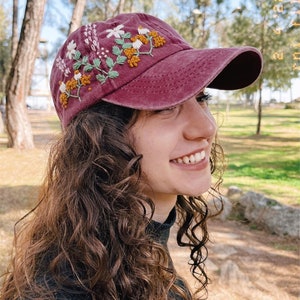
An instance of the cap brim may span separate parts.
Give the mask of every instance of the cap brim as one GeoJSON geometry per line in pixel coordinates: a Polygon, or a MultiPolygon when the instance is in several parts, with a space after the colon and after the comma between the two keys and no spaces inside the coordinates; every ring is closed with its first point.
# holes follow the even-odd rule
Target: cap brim
{"type": "Polygon", "coordinates": [[[187,100],[194,96],[200,91],[207,87],[226,90],[231,90],[240,89],[250,85],[257,79],[261,72],[262,68],[262,57],[260,53],[256,48],[250,47],[240,47],[237,48],[195,49],[183,50],[171,55],[157,63],[133,80],[121,87],[116,91],[103,97],[103,100],[119,105],[144,110],[163,109],[178,104],[187,100]]]}

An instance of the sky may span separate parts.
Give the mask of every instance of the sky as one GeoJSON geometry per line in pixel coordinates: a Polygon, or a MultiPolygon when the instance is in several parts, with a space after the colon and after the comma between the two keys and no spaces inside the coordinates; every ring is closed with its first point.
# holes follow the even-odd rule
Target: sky
{"type": "MultiPolygon", "coordinates": [[[[61,43],[64,41],[65,37],[57,28],[61,25],[66,26],[69,24],[72,14],[72,9],[73,7],[70,3],[69,9],[64,5],[61,4],[62,0],[51,0],[51,10],[47,5],[45,14],[46,16],[46,20],[42,28],[41,35],[41,39],[47,40],[47,48],[50,56],[49,61],[49,71],[51,68],[54,54],[61,43]]],[[[263,97],[265,99],[269,99],[274,98],[285,102],[290,101],[291,97],[294,99],[300,96],[300,79],[296,79],[298,80],[293,80],[293,85],[292,90],[282,91],[277,91],[273,92],[268,90],[264,90],[263,97]]],[[[20,23],[21,25],[26,3],[26,0],[19,0],[19,13],[20,23]]],[[[240,3],[245,3],[245,1],[239,0],[228,0],[233,8],[236,8],[240,6],[240,3]]],[[[171,0],[158,1],[158,3],[161,8],[164,1],[166,3],[171,0]]],[[[47,83],[43,83],[45,86],[45,90],[47,83]]],[[[299,64],[300,67],[300,61],[299,64]]]]}

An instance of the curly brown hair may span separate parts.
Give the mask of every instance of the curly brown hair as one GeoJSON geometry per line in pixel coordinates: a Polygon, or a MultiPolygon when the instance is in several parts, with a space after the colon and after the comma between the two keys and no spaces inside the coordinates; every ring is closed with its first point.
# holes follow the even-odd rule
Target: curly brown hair
{"type": "MultiPolygon", "coordinates": [[[[136,154],[129,140],[128,129],[135,122],[139,111],[106,103],[100,102],[77,115],[51,149],[46,177],[42,186],[37,206],[16,224],[14,255],[10,268],[5,277],[0,299],[60,299],[60,291],[72,294],[72,299],[173,299],[171,295],[180,295],[181,299],[194,299],[178,282],[178,276],[173,266],[167,249],[153,239],[146,229],[151,221],[146,215],[145,203],[154,211],[154,203],[142,193],[140,160],[142,156],[136,154]]],[[[177,237],[178,245],[191,248],[191,272],[200,283],[198,292],[205,291],[208,280],[203,265],[207,255],[206,244],[208,240],[207,224],[208,210],[203,198],[179,196],[176,205],[179,227],[177,237]]],[[[218,157],[223,157],[222,149],[214,143],[211,159],[212,172],[216,171],[218,157]]],[[[220,174],[217,184],[222,180],[220,174]]]]}

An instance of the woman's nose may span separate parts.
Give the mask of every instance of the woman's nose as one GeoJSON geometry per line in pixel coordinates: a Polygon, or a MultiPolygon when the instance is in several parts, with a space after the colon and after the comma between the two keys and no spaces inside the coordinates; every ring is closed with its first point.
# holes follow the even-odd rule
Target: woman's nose
{"type": "Polygon", "coordinates": [[[184,129],[184,135],[186,139],[194,140],[200,138],[205,139],[214,137],[216,133],[217,128],[215,120],[210,111],[206,103],[198,103],[196,99],[191,99],[187,106],[185,111],[186,125],[184,129]]]}

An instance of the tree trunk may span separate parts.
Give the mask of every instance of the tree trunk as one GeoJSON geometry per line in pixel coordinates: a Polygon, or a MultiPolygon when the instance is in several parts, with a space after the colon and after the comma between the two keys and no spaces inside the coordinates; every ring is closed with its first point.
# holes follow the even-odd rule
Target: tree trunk
{"type": "Polygon", "coordinates": [[[18,43],[18,2],[20,1],[16,0],[13,0],[13,16],[12,31],[12,35],[11,52],[11,61],[13,61],[16,54],[18,43]]]}
{"type": "Polygon", "coordinates": [[[259,95],[258,108],[257,106],[258,112],[258,120],[256,132],[256,135],[260,135],[261,131],[261,127],[262,111],[262,86],[260,83],[259,91],[259,95]]]}
{"type": "Polygon", "coordinates": [[[86,3],[86,0],[77,0],[74,7],[72,18],[69,29],[68,35],[74,31],[81,26],[82,18],[84,11],[86,3]]]}
{"type": "MultiPolygon", "coordinates": [[[[261,75],[259,79],[259,93],[258,112],[258,120],[256,132],[256,135],[260,135],[261,131],[261,127],[262,111],[262,96],[263,80],[263,76],[261,75]]],[[[260,48],[262,56],[264,55],[265,47],[265,40],[266,34],[265,30],[266,26],[266,16],[263,16],[260,28],[261,28],[260,36],[261,50],[260,48]]],[[[260,5],[262,5],[262,1],[261,0],[260,5]]]]}
{"type": "Polygon", "coordinates": [[[19,41],[15,58],[14,58],[6,86],[6,94],[7,100],[6,105],[7,119],[8,147],[20,149],[30,149],[34,148],[32,132],[27,112],[26,103],[26,96],[28,95],[36,57],[38,52],[38,47],[40,36],[40,31],[43,19],[46,0],[27,0],[25,12],[19,41]]]}

